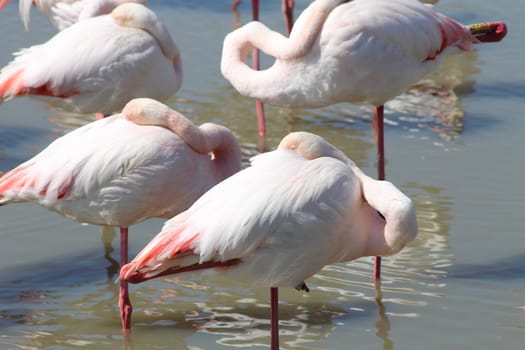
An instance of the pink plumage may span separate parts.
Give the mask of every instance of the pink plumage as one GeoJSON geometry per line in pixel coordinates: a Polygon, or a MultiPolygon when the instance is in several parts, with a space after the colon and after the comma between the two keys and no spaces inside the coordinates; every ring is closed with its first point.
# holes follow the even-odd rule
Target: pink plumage
{"type": "MultiPolygon", "coordinates": [[[[0,206],[18,202],[35,202],[68,218],[87,223],[121,227],[121,263],[127,262],[127,227],[152,217],[170,217],[186,209],[212,186],[241,169],[241,152],[235,136],[226,128],[209,123],[197,127],[182,115],[160,103],[149,99],[135,99],[128,103],[122,113],[92,122],[59,138],[34,157],[0,177],[0,206]]],[[[123,327],[126,332],[130,328],[131,305],[128,296],[127,284],[122,282],[120,301],[123,327]]],[[[179,250],[183,251],[189,247],[189,243],[182,243],[179,250]]]]}
{"type": "Polygon", "coordinates": [[[366,175],[340,151],[320,137],[308,133],[300,132],[290,134],[282,140],[278,150],[259,155],[253,159],[250,167],[239,172],[213,187],[187,210],[166,222],[160,233],[128,264],[121,269],[121,279],[135,283],[159,276],[208,268],[219,268],[233,278],[255,285],[276,287],[283,286],[306,289],[304,281],[326,265],[355,259],[362,256],[395,254],[418,233],[415,214],[411,200],[389,182],[374,180],[366,175]]]}
{"type": "Polygon", "coordinates": [[[129,100],[140,97],[147,97],[163,101],[174,95],[182,84],[182,69],[180,53],[168,31],[153,12],[142,5],[134,3],[127,3],[117,7],[109,14],[85,19],[58,33],[45,43],[27,48],[15,53],[16,58],[0,71],[0,103],[21,95],[37,96],[59,104],[66,110],[78,113],[96,113],[109,114],[120,111],[129,100]]]}
{"type": "Polygon", "coordinates": [[[341,102],[362,103],[378,106],[398,95],[437,68],[443,53],[453,46],[467,51],[480,40],[471,34],[470,29],[456,21],[415,0],[316,0],[309,5],[297,19],[289,38],[271,30],[259,22],[251,22],[227,35],[224,41],[221,65],[222,74],[242,95],[258,99],[271,104],[304,108],[319,107],[341,102]],[[253,71],[244,61],[253,46],[276,59],[275,63],[267,70],[253,71]]]}

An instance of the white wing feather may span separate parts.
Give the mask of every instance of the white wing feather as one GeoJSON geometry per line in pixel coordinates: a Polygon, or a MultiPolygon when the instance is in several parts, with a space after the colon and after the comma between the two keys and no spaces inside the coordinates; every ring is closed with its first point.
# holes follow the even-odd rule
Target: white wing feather
{"type": "MultiPolygon", "coordinates": [[[[230,271],[241,279],[264,285],[288,285],[294,287],[327,264],[335,262],[338,248],[338,227],[344,214],[343,210],[351,206],[356,200],[355,186],[359,185],[349,166],[332,158],[321,158],[309,161],[291,152],[278,150],[255,157],[252,166],[230,177],[207,192],[187,211],[166,222],[162,230],[134,260],[140,260],[152,250],[156,250],[156,258],[146,264],[161,271],[166,267],[175,266],[171,260],[183,241],[192,242],[189,246],[199,257],[199,263],[213,261],[222,262],[240,258],[243,262],[230,271]],[[160,245],[166,246],[161,252],[153,247],[160,245]],[[173,232],[179,233],[173,238],[173,232]]],[[[182,253],[180,263],[188,257],[182,253]]]]}

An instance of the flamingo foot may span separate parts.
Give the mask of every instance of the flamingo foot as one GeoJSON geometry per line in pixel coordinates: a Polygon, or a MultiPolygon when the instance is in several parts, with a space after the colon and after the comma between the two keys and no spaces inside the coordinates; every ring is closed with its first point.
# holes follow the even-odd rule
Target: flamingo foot
{"type": "Polygon", "coordinates": [[[131,320],[132,310],[133,310],[129,296],[128,283],[121,281],[120,287],[119,298],[119,304],[123,333],[125,334],[129,334],[131,327],[131,320]]]}

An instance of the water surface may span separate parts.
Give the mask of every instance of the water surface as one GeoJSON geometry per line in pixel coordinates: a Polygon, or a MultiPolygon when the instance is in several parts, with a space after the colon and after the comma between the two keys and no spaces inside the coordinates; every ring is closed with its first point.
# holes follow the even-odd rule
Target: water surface
{"type": "MultiPolygon", "coordinates": [[[[440,0],[435,6],[441,11],[467,24],[492,19],[507,21],[510,33],[502,44],[478,46],[475,52],[449,57],[438,72],[386,106],[387,177],[415,200],[420,230],[418,238],[397,256],[384,259],[383,279],[379,290],[372,282],[372,259],[364,258],[351,263],[330,266],[309,280],[310,294],[280,289],[281,348],[286,349],[522,349],[525,336],[525,252],[523,238],[525,190],[522,185],[524,168],[523,144],[525,84],[522,64],[525,51],[522,41],[524,12],[511,1],[440,0]]],[[[0,349],[200,349],[267,348],[269,341],[269,292],[230,281],[211,271],[161,279],[131,288],[134,308],[132,338],[122,340],[114,279],[118,271],[118,242],[110,232],[101,233],[98,227],[72,222],[33,204],[18,204],[0,208],[0,349]]],[[[219,61],[223,36],[233,28],[236,20],[244,23],[250,19],[249,1],[242,1],[238,20],[230,10],[229,1],[173,1],[151,1],[151,6],[165,22],[181,50],[185,77],[182,89],[170,104],[198,123],[209,121],[225,124],[238,135],[246,158],[259,152],[253,101],[240,97],[219,74],[219,61]]],[[[342,104],[315,110],[291,110],[268,106],[268,149],[273,149],[285,134],[293,130],[305,130],[322,135],[341,149],[369,174],[375,174],[375,147],[370,129],[371,107],[342,104]]],[[[62,133],[90,121],[92,117],[64,117],[35,99],[21,98],[0,105],[0,171],[5,171],[28,159],[62,133]]],[[[31,32],[24,32],[14,3],[0,12],[2,41],[0,65],[8,63],[14,50],[47,40],[55,32],[45,17],[32,10],[31,32]]],[[[131,257],[159,231],[163,220],[150,220],[131,228],[131,257]]],[[[284,32],[279,0],[262,2],[261,19],[271,28],[284,32]]],[[[299,9],[305,8],[307,1],[296,1],[299,9]]]]}

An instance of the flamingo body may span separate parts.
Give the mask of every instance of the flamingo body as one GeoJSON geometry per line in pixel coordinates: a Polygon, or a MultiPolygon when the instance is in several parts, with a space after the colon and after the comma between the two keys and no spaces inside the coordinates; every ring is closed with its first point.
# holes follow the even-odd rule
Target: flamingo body
{"type": "Polygon", "coordinates": [[[117,7],[111,14],[86,19],[58,33],[46,43],[25,49],[15,54],[15,59],[0,71],[0,102],[22,95],[29,95],[46,97],[67,110],[79,113],[95,113],[110,114],[120,110],[131,98],[144,97],[165,100],[173,95],[180,87],[182,80],[182,71],[179,51],[166,29],[158,20],[153,12],[142,5],[129,3],[117,7]]]}
{"type": "Polygon", "coordinates": [[[0,205],[16,202],[32,201],[77,221],[101,225],[128,227],[150,217],[170,217],[189,207],[199,196],[219,181],[240,169],[240,150],[233,135],[226,129],[214,124],[205,124],[198,129],[203,133],[210,133],[216,129],[229,144],[226,159],[212,160],[207,152],[198,152],[180,136],[168,128],[155,125],[140,125],[129,119],[129,108],[122,113],[93,122],[77,129],[56,140],[36,156],[0,177],[0,205]]]}
{"type": "Polygon", "coordinates": [[[356,0],[348,2],[341,0],[317,0],[304,10],[295,23],[289,38],[285,38],[258,22],[251,22],[227,35],[224,42],[221,69],[223,74],[241,94],[273,104],[295,107],[319,107],[341,102],[364,103],[378,106],[399,94],[436,68],[443,53],[451,46],[469,51],[472,43],[478,42],[463,25],[414,0],[356,0]],[[276,58],[274,65],[266,70],[258,72],[251,70],[243,61],[250,47],[256,47],[276,58]]]}
{"type": "Polygon", "coordinates": [[[226,267],[223,271],[233,278],[255,285],[276,287],[281,285],[305,290],[304,280],[316,273],[325,265],[352,260],[365,255],[394,254],[416,235],[417,229],[414,209],[410,200],[389,182],[373,180],[360,171],[344,154],[319,137],[306,133],[293,133],[283,140],[279,149],[253,158],[251,166],[223,181],[206,193],[186,211],[167,221],[162,230],[133,260],[121,269],[121,279],[131,282],[139,282],[156,276],[210,267],[226,267]]]}
{"type": "MultiPolygon", "coordinates": [[[[142,98],[129,101],[121,114],[98,120],[75,130],[56,140],[36,156],[0,177],[0,206],[16,202],[36,202],[69,218],[86,223],[121,227],[121,265],[127,264],[127,227],[150,217],[170,217],[189,207],[198,197],[216,183],[240,170],[241,158],[240,148],[234,135],[226,128],[210,123],[197,127],[179,113],[156,101],[142,98]]],[[[121,281],[119,299],[123,329],[125,333],[129,331],[132,308],[129,296],[127,282],[121,281]]]]}

